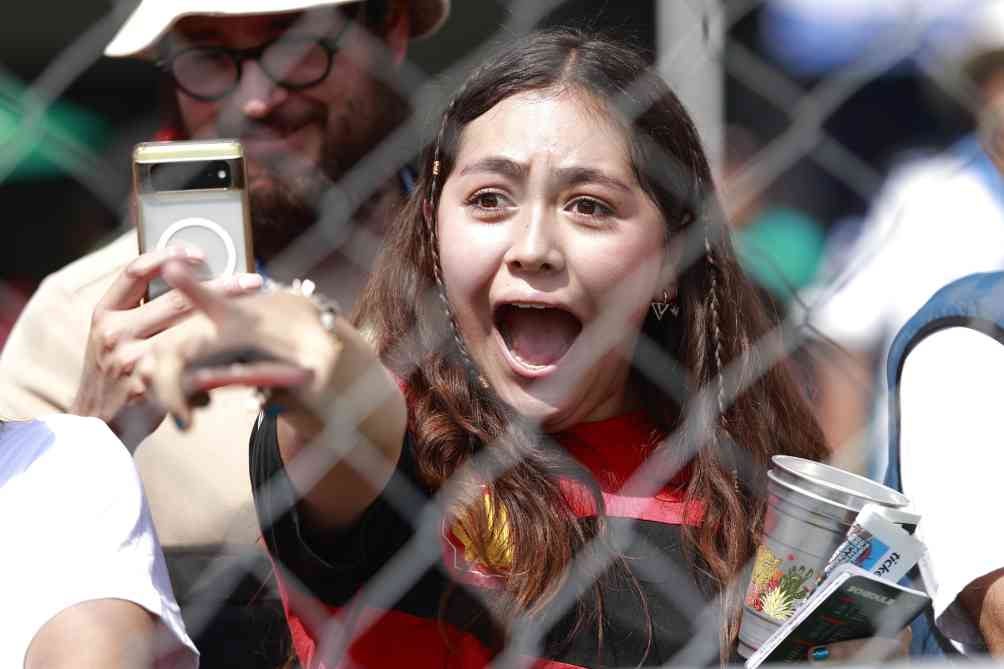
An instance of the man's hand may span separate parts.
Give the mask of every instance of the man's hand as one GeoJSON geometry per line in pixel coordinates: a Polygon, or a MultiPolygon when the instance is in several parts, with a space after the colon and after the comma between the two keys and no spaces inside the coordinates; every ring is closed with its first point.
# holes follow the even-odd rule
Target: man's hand
{"type": "Polygon", "coordinates": [[[973,622],[977,625],[989,652],[996,658],[1004,658],[1004,569],[998,569],[970,583],[958,596],[958,601],[969,614],[973,622]]]}
{"type": "MultiPolygon", "coordinates": [[[[93,312],[81,380],[70,412],[80,415],[98,417],[108,423],[131,451],[160,424],[166,414],[163,409],[149,398],[144,380],[133,373],[136,362],[143,356],[157,337],[164,336],[167,331],[182,327],[191,312],[191,304],[182,294],[172,291],[141,305],[150,282],[160,275],[164,263],[171,259],[180,260],[194,267],[202,263],[203,255],[198,250],[184,247],[170,247],[140,255],[128,265],[110,287],[93,312]]],[[[215,294],[234,296],[254,292],[262,286],[262,278],[255,274],[241,274],[206,283],[215,294]]]]}

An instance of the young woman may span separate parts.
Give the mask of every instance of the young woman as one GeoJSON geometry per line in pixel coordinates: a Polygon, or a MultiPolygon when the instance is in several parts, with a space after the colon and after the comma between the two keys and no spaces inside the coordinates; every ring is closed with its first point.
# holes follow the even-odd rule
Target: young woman
{"type": "Polygon", "coordinates": [[[204,335],[163,347],[141,367],[181,424],[190,421],[192,398],[220,384],[247,383],[275,388],[251,439],[251,473],[264,539],[277,567],[295,644],[305,666],[481,666],[494,660],[530,658],[541,666],[629,666],[725,660],[733,654],[740,612],[741,571],[757,544],[765,506],[763,470],[774,453],[821,459],[826,453],[819,430],[767,334],[774,325],[736,264],[698,135],[679,100],[635,52],[605,40],[568,31],[532,34],[474,72],[449,105],[409,205],[394,225],[353,327],[326,306],[286,290],[229,302],[206,293],[179,264],[167,267],[166,276],[204,312],[204,335]]]}

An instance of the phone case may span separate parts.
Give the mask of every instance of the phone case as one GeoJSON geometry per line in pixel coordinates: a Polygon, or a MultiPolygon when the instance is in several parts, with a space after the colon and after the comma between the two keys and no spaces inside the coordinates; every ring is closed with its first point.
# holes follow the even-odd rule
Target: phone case
{"type": "MultiPolygon", "coordinates": [[[[205,253],[207,269],[202,276],[207,279],[255,270],[248,199],[246,189],[242,146],[235,140],[189,140],[170,142],[151,142],[139,144],[134,151],[133,174],[139,249],[141,253],[165,247],[170,244],[183,244],[197,247],[205,253]]],[[[168,289],[164,280],[156,279],[150,283],[147,298],[152,299],[168,289]]]]}

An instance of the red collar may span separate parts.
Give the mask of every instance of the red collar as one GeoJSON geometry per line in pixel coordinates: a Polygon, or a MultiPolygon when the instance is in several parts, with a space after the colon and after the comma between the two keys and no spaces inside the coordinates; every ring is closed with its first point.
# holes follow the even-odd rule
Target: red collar
{"type": "MultiPolygon", "coordinates": [[[[567,430],[551,435],[560,445],[590,471],[605,492],[617,492],[658,446],[666,436],[665,431],[655,425],[642,410],[594,422],[581,423],[567,430]]],[[[689,466],[678,474],[667,484],[667,488],[678,489],[684,486],[690,477],[689,466]]]]}

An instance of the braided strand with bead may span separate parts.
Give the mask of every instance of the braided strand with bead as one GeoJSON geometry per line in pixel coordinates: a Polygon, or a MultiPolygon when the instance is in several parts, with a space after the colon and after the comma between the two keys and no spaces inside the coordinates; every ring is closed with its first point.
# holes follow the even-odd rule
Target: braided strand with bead
{"type": "MultiPolygon", "coordinates": [[[[712,329],[712,336],[714,340],[714,347],[713,354],[717,384],[716,400],[719,417],[723,428],[727,428],[728,423],[725,412],[725,390],[722,357],[722,338],[720,326],[719,303],[717,274],[718,266],[712,250],[709,231],[706,231],[704,241],[706,259],[709,265],[710,283],[710,291],[709,308],[711,313],[712,329]]],[[[733,485],[736,492],[740,490],[737,465],[734,456],[731,453],[733,485]]],[[[717,429],[714,432],[714,438],[717,444],[721,446],[717,429]]]]}
{"type": "Polygon", "coordinates": [[[450,326],[453,339],[469,376],[483,388],[488,388],[488,383],[474,363],[460,335],[455,316],[446,294],[445,283],[442,277],[441,262],[438,247],[438,235],[435,217],[436,208],[435,195],[441,169],[440,150],[449,118],[454,108],[457,98],[453,98],[444,115],[433,153],[432,176],[426,201],[428,209],[425,220],[430,241],[433,260],[433,272],[437,287],[437,292],[445,315],[450,326]]]}

